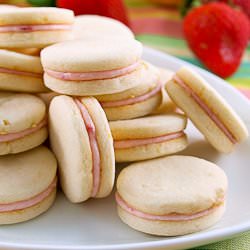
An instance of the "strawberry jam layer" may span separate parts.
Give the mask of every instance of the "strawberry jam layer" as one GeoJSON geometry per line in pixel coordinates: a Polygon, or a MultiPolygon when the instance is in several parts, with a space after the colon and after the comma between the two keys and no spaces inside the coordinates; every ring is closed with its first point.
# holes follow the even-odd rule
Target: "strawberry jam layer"
{"type": "Polygon", "coordinates": [[[28,72],[24,71],[15,70],[11,69],[3,68],[0,67],[0,73],[4,73],[9,74],[19,75],[31,77],[42,78],[43,74],[41,73],[28,72]]]}
{"type": "Polygon", "coordinates": [[[156,137],[149,138],[143,139],[137,139],[119,140],[115,140],[114,143],[114,148],[117,149],[122,149],[129,148],[146,145],[158,143],[164,142],[172,140],[177,139],[185,135],[183,131],[178,132],[156,137]]]}
{"type": "Polygon", "coordinates": [[[182,214],[174,213],[163,215],[156,215],[143,212],[136,209],[128,205],[121,197],[117,192],[116,195],[116,201],[119,206],[124,210],[129,213],[137,217],[144,219],[155,221],[176,221],[174,222],[183,221],[187,221],[200,218],[201,217],[208,215],[214,211],[220,206],[224,203],[222,203],[219,205],[215,205],[205,210],[196,213],[186,214],[182,214]]]}
{"type": "Polygon", "coordinates": [[[45,118],[35,126],[32,127],[19,132],[14,133],[10,133],[2,134],[1,133],[0,131],[0,144],[2,142],[10,142],[15,140],[20,139],[24,137],[34,133],[36,132],[47,125],[47,119],[45,118]]]}
{"type": "Polygon", "coordinates": [[[91,197],[95,197],[97,194],[99,189],[100,183],[100,173],[101,169],[100,164],[100,154],[97,140],[96,129],[93,121],[87,109],[83,103],[79,100],[75,99],[76,104],[80,110],[86,129],[88,134],[92,156],[92,161],[93,167],[92,165],[93,181],[93,185],[91,195],[91,197]]]}
{"type": "Polygon", "coordinates": [[[61,72],[48,69],[45,69],[45,72],[52,77],[62,80],[71,81],[79,81],[96,80],[100,80],[109,79],[125,75],[130,73],[134,71],[139,66],[140,62],[138,61],[126,67],[118,69],[108,70],[104,71],[86,72],[61,72]]]}
{"type": "Polygon", "coordinates": [[[47,31],[66,30],[70,30],[72,29],[72,25],[68,24],[47,24],[45,25],[10,25],[0,26],[0,33],[15,32],[28,32],[43,31],[47,31]]]}
{"type": "Polygon", "coordinates": [[[0,212],[8,212],[25,209],[26,208],[31,207],[41,202],[51,194],[56,188],[57,183],[57,179],[56,176],[52,183],[48,186],[48,188],[39,194],[29,199],[22,201],[15,202],[6,204],[0,204],[0,212]]]}
{"type": "Polygon", "coordinates": [[[193,98],[193,99],[200,107],[209,117],[217,126],[228,138],[233,144],[236,144],[237,142],[236,138],[234,136],[231,132],[225,125],[217,116],[208,106],[187,84],[181,79],[176,74],[173,78],[174,82],[176,83],[185,90],[185,92],[193,98]]]}
{"type": "Polygon", "coordinates": [[[106,102],[101,102],[101,106],[104,108],[109,108],[123,106],[130,105],[138,103],[145,101],[159,93],[161,89],[161,85],[159,82],[156,87],[147,93],[139,96],[123,100],[114,101],[106,102]]]}

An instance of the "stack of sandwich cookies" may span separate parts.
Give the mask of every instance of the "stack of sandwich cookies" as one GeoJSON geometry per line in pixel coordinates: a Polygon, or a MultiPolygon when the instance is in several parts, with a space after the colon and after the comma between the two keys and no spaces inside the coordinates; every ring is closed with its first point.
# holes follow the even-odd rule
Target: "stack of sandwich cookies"
{"type": "Polygon", "coordinates": [[[225,153],[231,152],[234,148],[235,144],[240,143],[248,138],[248,131],[241,119],[219,94],[198,74],[189,68],[184,67],[177,71],[175,76],[166,84],[166,88],[170,96],[177,106],[182,109],[194,124],[198,128],[208,141],[214,147],[219,151],[225,153]]]}
{"type": "Polygon", "coordinates": [[[109,195],[113,188],[115,173],[115,162],[113,145],[113,141],[107,119],[103,110],[97,100],[91,97],[87,98],[74,98],[67,96],[57,96],[52,100],[49,111],[50,139],[52,148],[58,160],[59,166],[60,181],[63,190],[68,199],[72,202],[81,202],[91,198],[100,198],[109,195]]]}
{"type": "Polygon", "coordinates": [[[35,217],[45,212],[54,202],[56,195],[56,189],[57,179],[56,174],[57,164],[54,155],[45,147],[42,146],[26,152],[13,155],[4,156],[0,156],[0,224],[11,224],[26,221],[35,217]]]}
{"type": "Polygon", "coordinates": [[[31,93],[35,93],[48,91],[43,82],[43,69],[40,60],[38,56],[25,55],[25,54],[12,51],[4,50],[0,49],[0,90],[7,91],[24,92],[31,93]]]}
{"type": "Polygon", "coordinates": [[[108,17],[95,15],[78,15],[80,16],[76,16],[73,30],[74,38],[75,39],[84,39],[88,38],[95,39],[103,39],[103,37],[117,37],[127,39],[133,39],[134,35],[130,29],[125,25],[117,20],[108,17]]]}
{"type": "Polygon", "coordinates": [[[59,93],[64,94],[80,96],[85,96],[111,94],[124,91],[140,84],[146,69],[140,58],[142,54],[142,46],[138,41],[130,39],[128,40],[122,39],[105,38],[96,40],[88,39],[61,43],[50,46],[42,50],[41,55],[42,64],[45,72],[44,77],[45,85],[52,90],[59,93]]]}
{"type": "Polygon", "coordinates": [[[109,122],[109,123],[114,141],[115,156],[116,162],[125,162],[145,160],[154,158],[178,152],[186,148],[187,144],[187,139],[185,134],[183,131],[186,126],[186,117],[180,114],[174,113],[170,114],[167,114],[151,116],[129,120],[113,121],[109,122]]]}
{"type": "Polygon", "coordinates": [[[0,95],[0,155],[4,155],[9,154],[22,152],[33,148],[43,143],[46,139],[48,135],[47,126],[46,107],[42,100],[35,96],[27,94],[23,94],[7,93],[2,92],[0,95]]]}
{"type": "Polygon", "coordinates": [[[105,112],[107,116],[108,120],[123,120],[130,119],[147,115],[151,113],[158,108],[162,101],[161,90],[162,85],[159,76],[159,70],[152,65],[148,63],[143,61],[142,63],[146,70],[144,75],[142,76],[140,84],[133,88],[118,93],[112,94],[102,95],[96,96],[97,100],[99,101],[105,112]]]}
{"type": "Polygon", "coordinates": [[[45,8],[6,8],[0,9],[0,48],[6,48],[10,49],[19,48],[43,48],[49,45],[59,42],[71,39],[72,37],[72,30],[73,26],[74,18],[73,12],[65,9],[44,7],[45,8]]]}
{"type": "Polygon", "coordinates": [[[197,158],[189,156],[172,156],[133,164],[122,170],[117,180],[117,189],[116,198],[119,217],[125,223],[136,230],[155,235],[164,236],[174,236],[187,234],[197,232],[205,229],[215,224],[223,215],[225,208],[225,199],[227,187],[227,178],[223,170],[214,164],[210,162],[197,158]]]}

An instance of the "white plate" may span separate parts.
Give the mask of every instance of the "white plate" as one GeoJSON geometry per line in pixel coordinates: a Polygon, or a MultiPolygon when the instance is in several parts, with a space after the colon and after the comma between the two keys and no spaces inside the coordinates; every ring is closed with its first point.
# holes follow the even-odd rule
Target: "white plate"
{"type": "MultiPolygon", "coordinates": [[[[231,155],[225,155],[219,154],[206,143],[198,132],[189,123],[188,132],[191,143],[188,148],[183,154],[188,154],[202,157],[216,163],[226,171],[229,179],[229,189],[227,209],[226,213],[221,221],[213,227],[205,231],[180,237],[156,237],[148,235],[135,231],[124,224],[120,221],[117,215],[113,196],[106,199],[92,200],[85,203],[76,205],[68,202],[62,194],[59,195],[54,206],[46,213],[33,220],[28,222],[10,226],[0,226],[0,248],[9,249],[119,249],[156,249],[161,248],[174,250],[175,249],[184,249],[224,239],[239,233],[250,229],[250,187],[249,183],[250,177],[250,140],[239,146],[231,155]]],[[[248,100],[241,95],[238,91],[222,80],[206,71],[196,68],[228,101],[244,120],[250,131],[250,104],[248,100]]],[[[145,48],[144,54],[144,58],[157,65],[175,70],[185,63],[185,62],[152,49],[145,48]]]]}

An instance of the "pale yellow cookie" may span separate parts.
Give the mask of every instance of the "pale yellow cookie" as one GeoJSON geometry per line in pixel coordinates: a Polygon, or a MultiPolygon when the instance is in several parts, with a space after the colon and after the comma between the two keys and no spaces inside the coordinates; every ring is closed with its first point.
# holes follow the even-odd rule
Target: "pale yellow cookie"
{"type": "Polygon", "coordinates": [[[161,88],[161,82],[159,78],[159,72],[157,68],[147,62],[143,62],[145,68],[145,72],[141,78],[141,83],[135,87],[118,93],[113,94],[101,95],[96,96],[104,110],[107,116],[108,120],[112,121],[115,120],[123,120],[132,119],[137,117],[141,117],[147,115],[151,113],[158,108],[162,101],[161,88]]]}
{"type": "Polygon", "coordinates": [[[220,219],[224,212],[227,187],[227,178],[223,170],[211,162],[199,158],[188,156],[171,156],[132,164],[122,170],[117,180],[117,190],[116,197],[118,208],[118,213],[123,222],[127,224],[136,230],[155,235],[168,236],[173,236],[182,235],[195,232],[206,229],[214,224],[220,219]]]}
{"type": "Polygon", "coordinates": [[[174,73],[174,72],[168,69],[163,68],[159,68],[160,79],[161,85],[162,83],[161,93],[162,99],[161,97],[161,102],[157,109],[152,113],[155,114],[161,114],[175,111],[176,107],[176,106],[167,93],[165,87],[166,83],[173,77],[174,73]]]}
{"type": "Polygon", "coordinates": [[[237,143],[240,143],[248,137],[248,132],[246,127],[241,119],[219,93],[213,88],[198,74],[192,70],[186,67],[184,67],[177,71],[175,76],[166,85],[166,89],[168,93],[177,106],[185,112],[188,117],[206,138],[209,143],[219,151],[224,153],[228,153],[232,151],[237,143]]]}
{"type": "Polygon", "coordinates": [[[0,48],[16,49],[17,48],[43,48],[49,45],[63,41],[67,40],[72,39],[72,31],[74,19],[73,11],[69,10],[60,8],[47,7],[43,7],[37,8],[29,7],[27,8],[0,8],[0,48]]]}
{"type": "Polygon", "coordinates": [[[97,198],[105,197],[111,192],[114,183],[115,165],[113,141],[107,119],[104,112],[96,99],[91,97],[78,99],[67,96],[57,96],[51,101],[49,112],[50,138],[52,149],[56,155],[58,160],[59,166],[60,181],[63,190],[68,199],[72,202],[82,202],[92,197],[97,198]]]}
{"type": "Polygon", "coordinates": [[[97,39],[101,39],[104,37],[122,37],[126,39],[133,39],[134,35],[132,31],[125,25],[121,22],[118,21],[118,20],[103,16],[95,15],[78,15],[75,19],[74,27],[73,31],[74,37],[74,39],[84,39],[88,38],[97,39]]]}
{"type": "Polygon", "coordinates": [[[35,96],[27,94],[18,94],[14,93],[2,92],[0,95],[0,155],[10,154],[22,152],[30,149],[36,147],[41,144],[45,141],[48,135],[47,126],[46,107],[43,101],[39,98],[35,96]]]}
{"type": "Polygon", "coordinates": [[[44,147],[40,146],[32,150],[14,155],[0,156],[0,190],[1,188],[0,197],[0,224],[10,224],[25,221],[33,218],[43,213],[53,204],[55,197],[57,180],[56,175],[57,163],[55,158],[51,151],[44,147]]]}
{"type": "Polygon", "coordinates": [[[185,116],[175,113],[170,114],[158,115],[128,120],[112,121],[109,123],[114,141],[115,154],[116,158],[116,162],[126,162],[151,159],[178,152],[184,149],[187,145],[187,139],[185,134],[183,131],[186,126],[186,120],[185,116]]]}
{"type": "Polygon", "coordinates": [[[40,60],[38,56],[25,55],[25,54],[7,50],[0,49],[0,90],[4,91],[25,92],[32,93],[45,92],[49,90],[46,87],[43,82],[43,69],[40,60]]]}
{"type": "Polygon", "coordinates": [[[101,40],[94,40],[90,39],[73,41],[61,43],[45,48],[41,53],[41,59],[45,73],[44,77],[45,85],[52,90],[58,93],[79,96],[101,95],[121,92],[140,84],[146,71],[145,66],[140,59],[142,52],[142,45],[137,41],[130,39],[128,40],[115,38],[104,38],[101,40]]]}

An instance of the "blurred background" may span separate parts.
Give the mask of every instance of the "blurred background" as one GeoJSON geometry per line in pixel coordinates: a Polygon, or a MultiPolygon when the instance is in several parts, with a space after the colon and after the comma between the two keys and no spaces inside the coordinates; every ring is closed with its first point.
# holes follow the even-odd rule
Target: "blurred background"
{"type": "MultiPolygon", "coordinates": [[[[113,18],[122,22],[132,29],[135,34],[137,39],[146,45],[163,51],[199,66],[206,68],[211,71],[224,78],[231,84],[238,88],[243,94],[250,98],[250,46],[248,41],[250,36],[250,0],[220,0],[216,1],[202,0],[127,0],[56,0],[1,0],[0,4],[8,4],[22,6],[54,6],[72,9],[76,15],[87,14],[96,14],[113,18]],[[211,26],[211,19],[206,25],[209,27],[202,27],[200,20],[204,20],[204,14],[209,20],[208,7],[203,7],[212,2],[228,5],[228,8],[222,6],[222,10],[225,15],[224,20],[217,19],[212,29],[211,26]],[[240,20],[230,20],[230,12],[229,7],[237,12],[236,17],[240,20]],[[249,25],[241,25],[243,17],[239,15],[243,15],[249,20],[249,25]],[[210,33],[212,37],[204,37],[202,29],[206,29],[208,34],[210,33]],[[197,38],[197,34],[201,37],[207,40],[205,45],[197,38]],[[204,53],[206,48],[210,48],[208,52],[204,53]],[[228,26],[233,24],[238,28],[228,26]],[[213,55],[211,55],[211,48],[213,48],[213,55]],[[193,11],[198,8],[201,10],[193,11]],[[195,12],[190,15],[191,12],[195,12]]],[[[217,11],[213,9],[210,8],[210,12],[217,11]]]]}

